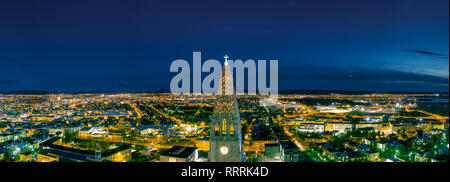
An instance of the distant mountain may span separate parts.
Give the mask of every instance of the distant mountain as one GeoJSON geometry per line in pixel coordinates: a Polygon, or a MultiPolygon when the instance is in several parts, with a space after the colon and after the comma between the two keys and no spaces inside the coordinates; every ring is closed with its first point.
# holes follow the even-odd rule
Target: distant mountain
{"type": "MultiPolygon", "coordinates": [[[[319,90],[299,89],[291,89],[287,90],[279,90],[278,94],[305,94],[312,95],[333,94],[354,95],[358,95],[378,93],[402,94],[434,94],[447,95],[448,97],[448,92],[423,92],[401,91],[389,91],[381,92],[369,91],[335,90],[319,90]]],[[[97,91],[75,92],[61,92],[39,91],[35,91],[31,90],[27,91],[11,91],[0,93],[0,94],[11,95],[38,95],[59,94],[63,93],[70,94],[88,94],[103,93],[107,94],[128,93],[170,93],[170,89],[159,89],[161,90],[156,90],[144,92],[128,92],[106,91],[97,91]]]]}
{"type": "Polygon", "coordinates": [[[318,90],[298,89],[292,89],[290,90],[281,90],[280,89],[279,94],[310,94],[314,95],[315,94],[337,94],[360,95],[367,94],[380,93],[399,94],[437,94],[435,93],[441,94],[448,95],[448,92],[423,92],[403,91],[377,91],[379,92],[371,91],[364,91],[344,90],[318,90]]]}
{"type": "Polygon", "coordinates": [[[31,91],[11,91],[3,93],[3,94],[10,95],[45,95],[52,94],[51,92],[45,91],[35,91],[29,90],[31,91]]]}
{"type": "Polygon", "coordinates": [[[371,94],[376,92],[370,91],[358,91],[340,90],[317,90],[299,89],[292,89],[290,90],[279,90],[279,94],[313,94],[311,95],[318,94],[316,95],[325,94],[349,94],[354,95],[367,94],[371,94]]]}
{"type": "Polygon", "coordinates": [[[68,94],[98,94],[102,93],[107,94],[129,93],[170,93],[170,90],[166,89],[160,89],[162,90],[158,90],[143,92],[129,92],[109,91],[87,91],[67,92],[58,92],[46,91],[30,90],[18,91],[14,91],[0,92],[0,94],[11,95],[39,95],[58,94],[63,94],[61,93],[68,94]]]}

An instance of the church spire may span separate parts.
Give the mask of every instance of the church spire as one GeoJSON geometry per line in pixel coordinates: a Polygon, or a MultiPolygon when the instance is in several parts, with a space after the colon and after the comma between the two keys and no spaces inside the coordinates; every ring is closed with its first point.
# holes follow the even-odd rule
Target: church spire
{"type": "Polygon", "coordinates": [[[228,56],[226,55],[224,56],[225,60],[224,65],[222,72],[222,76],[219,91],[220,89],[219,95],[232,95],[234,94],[233,81],[233,76],[231,71],[229,67],[228,56]]]}

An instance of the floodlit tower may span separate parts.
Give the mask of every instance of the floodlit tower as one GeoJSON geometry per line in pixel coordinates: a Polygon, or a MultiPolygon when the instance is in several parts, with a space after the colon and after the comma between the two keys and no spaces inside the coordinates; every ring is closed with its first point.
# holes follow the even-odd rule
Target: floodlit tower
{"type": "Polygon", "coordinates": [[[233,87],[233,78],[228,63],[228,56],[224,56],[225,60],[221,81],[219,88],[219,92],[216,96],[216,101],[213,114],[211,117],[210,142],[209,160],[212,162],[245,162],[245,156],[243,151],[243,147],[241,127],[241,122],[238,104],[233,87]]]}

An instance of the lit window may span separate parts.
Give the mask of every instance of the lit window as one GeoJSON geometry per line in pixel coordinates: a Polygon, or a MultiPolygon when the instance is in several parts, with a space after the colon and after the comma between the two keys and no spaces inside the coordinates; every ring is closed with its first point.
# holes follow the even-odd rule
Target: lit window
{"type": "Polygon", "coordinates": [[[222,134],[226,134],[227,129],[226,126],[226,120],[225,118],[222,122],[222,134]]]}
{"type": "Polygon", "coordinates": [[[215,125],[215,134],[218,135],[219,133],[219,125],[215,125]]]}
{"type": "Polygon", "coordinates": [[[234,133],[234,126],[232,125],[230,125],[230,135],[233,135],[234,133]]]}

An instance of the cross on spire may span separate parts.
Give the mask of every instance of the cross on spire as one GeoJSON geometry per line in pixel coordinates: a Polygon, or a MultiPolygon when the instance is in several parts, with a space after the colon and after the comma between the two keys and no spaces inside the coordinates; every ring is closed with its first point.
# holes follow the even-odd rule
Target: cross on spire
{"type": "Polygon", "coordinates": [[[226,55],[224,56],[225,60],[225,64],[229,63],[228,62],[228,58],[230,58],[226,55]]]}

